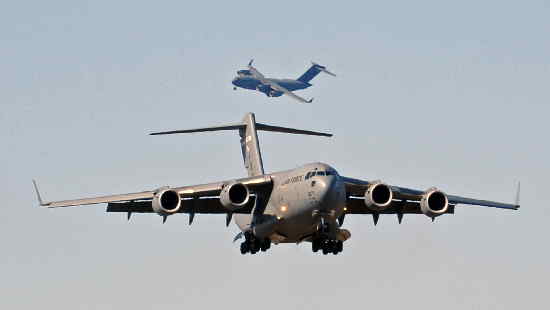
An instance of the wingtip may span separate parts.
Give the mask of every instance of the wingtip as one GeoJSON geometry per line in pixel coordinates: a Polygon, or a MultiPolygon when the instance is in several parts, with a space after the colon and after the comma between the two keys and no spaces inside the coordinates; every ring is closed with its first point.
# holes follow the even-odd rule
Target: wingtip
{"type": "Polygon", "coordinates": [[[517,183],[516,191],[515,202],[516,209],[519,209],[520,207],[520,194],[521,184],[519,180],[517,183]]]}
{"type": "Polygon", "coordinates": [[[48,206],[43,201],[39,191],[38,188],[37,183],[35,179],[32,180],[32,181],[39,204],[39,206],[48,206]]]}

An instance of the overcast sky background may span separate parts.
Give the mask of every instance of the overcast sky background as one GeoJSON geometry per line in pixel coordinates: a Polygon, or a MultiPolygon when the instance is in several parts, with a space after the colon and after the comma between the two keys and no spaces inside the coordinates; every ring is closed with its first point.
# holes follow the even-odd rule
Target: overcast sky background
{"type": "Polygon", "coordinates": [[[550,1],[385,1],[378,3],[333,1],[329,4],[306,1],[245,2],[177,1],[148,2],[124,1],[11,1],[0,4],[0,193],[3,199],[0,220],[0,309],[179,309],[229,307],[276,309],[372,308],[381,309],[511,309],[548,307],[550,206],[548,197],[550,148],[548,142],[550,103],[550,1]],[[345,227],[353,233],[341,256],[313,255],[309,245],[275,245],[267,254],[241,256],[232,239],[239,229],[224,226],[224,216],[197,216],[191,228],[186,215],[171,216],[164,226],[157,215],[135,215],[128,224],[123,215],[106,214],[104,205],[50,210],[38,209],[30,179],[37,178],[46,201],[153,189],[165,185],[187,185],[245,176],[236,132],[154,137],[147,132],[197,127],[239,121],[247,111],[254,111],[259,122],[335,133],[332,139],[261,132],[260,137],[266,171],[291,168],[313,161],[328,162],[344,175],[423,189],[436,186],[449,193],[508,202],[513,201],[515,180],[522,180],[522,208],[519,212],[477,207],[458,207],[455,215],[438,218],[434,224],[425,216],[406,216],[401,226],[395,217],[383,216],[375,228],[370,217],[347,217],[345,227]],[[318,75],[310,89],[298,93],[316,99],[312,104],[298,104],[288,97],[268,98],[261,93],[232,89],[231,78],[252,59],[265,76],[297,78],[314,61],[325,65],[339,76],[318,75]]]}

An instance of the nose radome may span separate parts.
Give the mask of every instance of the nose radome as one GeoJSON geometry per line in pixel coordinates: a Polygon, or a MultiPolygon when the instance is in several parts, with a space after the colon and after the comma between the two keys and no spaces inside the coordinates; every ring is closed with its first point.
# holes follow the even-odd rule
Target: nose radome
{"type": "Polygon", "coordinates": [[[326,177],[319,180],[317,182],[319,189],[319,197],[321,201],[326,200],[331,194],[334,190],[335,185],[336,181],[336,178],[332,177],[326,177]]]}

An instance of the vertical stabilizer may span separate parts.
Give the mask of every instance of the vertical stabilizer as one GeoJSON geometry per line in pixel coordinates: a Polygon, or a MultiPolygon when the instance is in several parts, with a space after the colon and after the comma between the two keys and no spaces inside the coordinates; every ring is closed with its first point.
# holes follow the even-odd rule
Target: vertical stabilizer
{"type": "Polygon", "coordinates": [[[336,76],[335,74],[327,70],[326,67],[312,62],[312,66],[303,74],[296,80],[306,83],[308,83],[314,78],[321,72],[323,72],[328,74],[332,76],[336,76]]]}
{"type": "Polygon", "coordinates": [[[263,164],[261,154],[257,133],[256,126],[255,115],[252,113],[247,113],[242,120],[244,127],[239,129],[240,140],[244,164],[249,176],[255,176],[264,174],[263,164]]]}

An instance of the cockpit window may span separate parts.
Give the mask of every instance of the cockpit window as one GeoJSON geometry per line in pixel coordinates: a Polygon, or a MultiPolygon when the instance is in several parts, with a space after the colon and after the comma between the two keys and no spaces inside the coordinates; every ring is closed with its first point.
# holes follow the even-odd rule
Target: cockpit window
{"type": "Polygon", "coordinates": [[[329,171],[313,171],[307,172],[304,178],[306,180],[307,180],[315,176],[335,176],[337,175],[336,171],[332,170],[327,170],[329,171]]]}

